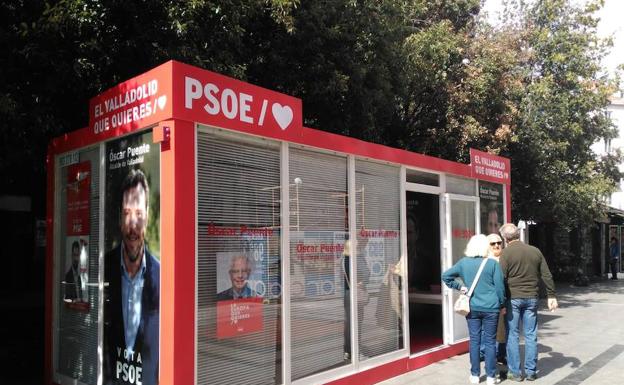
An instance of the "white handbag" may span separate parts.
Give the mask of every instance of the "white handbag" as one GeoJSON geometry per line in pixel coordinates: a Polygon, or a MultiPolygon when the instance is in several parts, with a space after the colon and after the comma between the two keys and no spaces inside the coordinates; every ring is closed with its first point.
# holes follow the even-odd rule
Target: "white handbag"
{"type": "Polygon", "coordinates": [[[454,305],[454,311],[458,314],[464,316],[470,313],[470,298],[479,279],[483,269],[488,260],[489,259],[485,258],[481,264],[473,282],[469,290],[466,294],[460,294],[454,305]]]}

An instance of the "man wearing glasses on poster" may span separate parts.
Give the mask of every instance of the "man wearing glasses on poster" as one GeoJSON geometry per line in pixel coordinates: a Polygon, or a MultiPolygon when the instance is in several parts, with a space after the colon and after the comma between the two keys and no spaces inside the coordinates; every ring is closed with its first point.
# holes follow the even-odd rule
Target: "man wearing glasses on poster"
{"type": "Polygon", "coordinates": [[[217,301],[257,297],[258,295],[255,291],[250,288],[248,284],[248,279],[253,269],[252,263],[249,257],[245,255],[236,255],[231,258],[229,270],[228,271],[231,284],[231,287],[218,293],[217,296],[217,301]]]}

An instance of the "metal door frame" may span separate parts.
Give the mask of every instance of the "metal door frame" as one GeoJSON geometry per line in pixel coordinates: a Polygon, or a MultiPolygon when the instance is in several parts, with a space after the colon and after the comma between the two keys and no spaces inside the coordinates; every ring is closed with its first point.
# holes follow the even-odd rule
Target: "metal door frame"
{"type": "MultiPolygon", "coordinates": [[[[451,205],[453,201],[466,202],[473,202],[475,210],[474,214],[475,218],[475,234],[480,234],[480,202],[478,196],[470,196],[446,193],[443,196],[443,205],[441,205],[441,210],[444,209],[444,214],[443,251],[442,272],[453,266],[452,242],[451,205]]],[[[467,340],[467,338],[456,339],[453,332],[455,319],[453,308],[453,290],[443,285],[443,307],[444,335],[443,339],[445,344],[455,344],[467,340]]]]}

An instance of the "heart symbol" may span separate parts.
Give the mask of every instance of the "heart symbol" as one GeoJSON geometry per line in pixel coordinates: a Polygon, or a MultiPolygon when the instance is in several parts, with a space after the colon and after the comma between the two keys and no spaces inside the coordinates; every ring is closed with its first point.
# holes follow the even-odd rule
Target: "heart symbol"
{"type": "Polygon", "coordinates": [[[167,101],[167,96],[165,95],[161,95],[157,100],[157,104],[160,109],[163,110],[165,106],[167,101]]]}
{"type": "Polygon", "coordinates": [[[272,113],[276,121],[282,130],[286,129],[292,121],[293,117],[293,113],[292,109],[288,106],[283,106],[278,103],[274,103],[272,106],[272,113]]]}

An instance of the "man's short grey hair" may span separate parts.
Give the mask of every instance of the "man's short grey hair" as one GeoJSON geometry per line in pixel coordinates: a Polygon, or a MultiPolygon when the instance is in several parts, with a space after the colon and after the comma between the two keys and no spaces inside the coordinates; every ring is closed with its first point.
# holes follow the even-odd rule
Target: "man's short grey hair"
{"type": "Polygon", "coordinates": [[[520,230],[512,223],[507,223],[502,226],[501,227],[499,231],[500,231],[501,235],[506,242],[509,242],[514,240],[518,240],[520,237],[520,230]]]}

